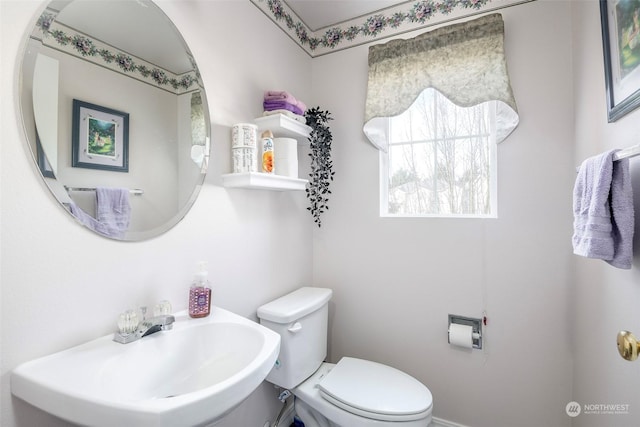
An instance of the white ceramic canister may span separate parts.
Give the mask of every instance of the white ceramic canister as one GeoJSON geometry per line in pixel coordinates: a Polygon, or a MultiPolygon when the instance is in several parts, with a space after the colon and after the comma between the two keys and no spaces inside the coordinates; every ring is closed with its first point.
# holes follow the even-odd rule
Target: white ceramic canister
{"type": "Polygon", "coordinates": [[[257,151],[255,147],[237,147],[232,149],[233,173],[257,172],[257,151]]]}
{"type": "Polygon", "coordinates": [[[233,125],[231,130],[232,140],[232,150],[233,172],[236,173],[257,172],[257,126],[250,123],[238,123],[233,125]]]}
{"type": "Polygon", "coordinates": [[[232,126],[232,148],[241,147],[257,147],[257,126],[253,124],[247,123],[237,123],[232,126]]]}

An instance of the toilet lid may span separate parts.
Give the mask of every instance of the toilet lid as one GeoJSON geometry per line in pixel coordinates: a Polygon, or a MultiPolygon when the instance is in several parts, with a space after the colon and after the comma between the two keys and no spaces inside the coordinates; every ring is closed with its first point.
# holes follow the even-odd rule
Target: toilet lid
{"type": "Polygon", "coordinates": [[[419,419],[425,416],[432,406],[432,396],[429,390],[420,382],[406,373],[385,365],[365,360],[345,357],[339,361],[333,369],[319,382],[318,387],[323,397],[337,406],[352,413],[377,420],[390,421],[407,421],[419,419]]]}

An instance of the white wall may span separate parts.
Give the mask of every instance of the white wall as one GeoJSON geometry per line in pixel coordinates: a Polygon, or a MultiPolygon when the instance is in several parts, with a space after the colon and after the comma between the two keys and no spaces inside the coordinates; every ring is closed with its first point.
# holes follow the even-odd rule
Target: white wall
{"type": "Polygon", "coordinates": [[[365,139],[361,130],[366,86],[368,46],[363,46],[313,59],[313,100],[333,113],[334,154],[336,175],[322,228],[314,233],[314,284],[333,288],[330,357],[335,361],[343,356],[365,357],[401,368],[424,382],[434,394],[434,416],[474,427],[517,426],[570,426],[572,421],[565,413],[565,406],[571,399],[572,364],[569,342],[568,287],[572,276],[571,233],[571,192],[574,179],[570,2],[539,1],[501,10],[505,23],[507,61],[522,122],[513,134],[498,147],[498,219],[399,219],[379,217],[378,153],[365,139]],[[460,351],[447,345],[447,313],[479,317],[487,309],[486,350],[460,351]]]}
{"type": "MultiPolygon", "coordinates": [[[[214,304],[254,319],[257,306],[312,280],[312,220],[307,211],[304,193],[278,193],[222,189],[220,174],[230,172],[230,125],[259,116],[263,89],[288,89],[302,99],[310,99],[311,59],[248,1],[180,1],[159,3],[183,34],[197,60],[206,86],[212,121],[213,160],[202,193],[188,216],[167,234],[145,242],[123,243],[102,238],[80,227],[55,201],[39,177],[28,150],[18,114],[18,60],[27,30],[44,6],[42,2],[1,0],[0,7],[2,133],[1,154],[1,280],[2,290],[1,413],[0,424],[4,427],[60,426],[67,425],[10,396],[9,384],[10,370],[21,363],[112,332],[118,313],[130,307],[153,304],[162,299],[169,299],[177,310],[186,308],[188,286],[199,259],[208,261],[214,286],[214,304]]],[[[264,385],[220,426],[262,426],[266,420],[274,418],[280,407],[272,387],[264,385]]]]}
{"type": "MultiPolygon", "coordinates": [[[[574,400],[582,405],[599,404],[612,404],[629,405],[627,414],[591,415],[582,413],[574,421],[574,427],[606,426],[611,427],[625,427],[636,425],[640,410],[640,394],[637,390],[637,384],[640,377],[640,363],[624,361],[618,354],[616,346],[616,336],[619,330],[629,330],[638,336],[640,332],[640,311],[638,307],[640,300],[640,221],[640,160],[636,158],[629,161],[634,191],[636,224],[634,243],[635,253],[632,270],[619,270],[601,261],[575,257],[576,278],[572,292],[575,308],[573,333],[574,359],[574,400]]],[[[613,123],[607,123],[602,43],[598,2],[578,1],[573,4],[574,77],[576,164],[589,157],[614,148],[623,148],[640,143],[640,111],[636,110],[613,123]]]]}

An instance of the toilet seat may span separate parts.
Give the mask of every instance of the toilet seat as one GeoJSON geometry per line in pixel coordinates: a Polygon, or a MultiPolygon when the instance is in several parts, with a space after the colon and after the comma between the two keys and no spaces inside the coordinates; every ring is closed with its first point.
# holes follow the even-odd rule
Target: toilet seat
{"type": "Polygon", "coordinates": [[[378,363],[360,359],[346,357],[341,359],[317,385],[321,395],[324,399],[345,410],[356,415],[380,421],[411,421],[423,418],[430,412],[432,405],[432,396],[429,390],[419,381],[407,374],[394,368],[378,363]]]}

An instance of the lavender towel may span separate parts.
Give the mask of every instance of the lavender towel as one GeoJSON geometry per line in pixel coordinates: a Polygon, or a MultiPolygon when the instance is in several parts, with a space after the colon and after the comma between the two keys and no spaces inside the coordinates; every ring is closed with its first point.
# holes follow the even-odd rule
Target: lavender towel
{"type": "Polygon", "coordinates": [[[574,188],[573,202],[574,216],[574,227],[573,242],[574,254],[604,260],[614,267],[625,269],[631,269],[633,255],[632,248],[634,229],[634,209],[628,158],[613,162],[613,155],[617,150],[612,150],[585,160],[580,167],[574,188]]]}
{"type": "Polygon", "coordinates": [[[88,214],[80,208],[79,208],[73,201],[69,203],[69,208],[72,214],[83,224],[92,230],[102,234],[106,234],[103,226],[94,218],[88,214]]]}
{"type": "Polygon", "coordinates": [[[285,101],[295,105],[297,101],[293,95],[286,91],[264,91],[264,101],[285,101]]]}
{"type": "Polygon", "coordinates": [[[130,224],[131,210],[129,202],[129,189],[110,188],[98,187],[96,190],[96,218],[92,217],[81,209],[74,203],[69,204],[71,212],[78,220],[89,228],[108,237],[122,239],[124,236],[130,224]]]}

